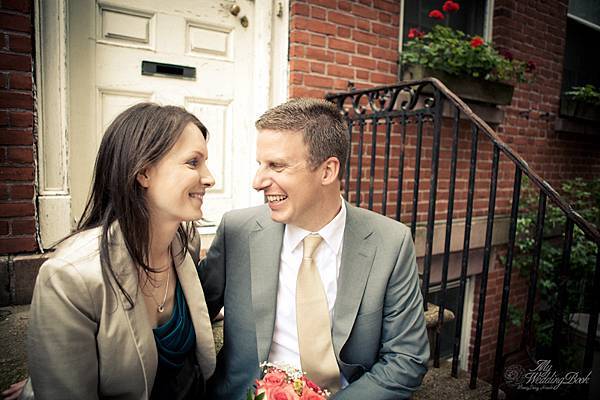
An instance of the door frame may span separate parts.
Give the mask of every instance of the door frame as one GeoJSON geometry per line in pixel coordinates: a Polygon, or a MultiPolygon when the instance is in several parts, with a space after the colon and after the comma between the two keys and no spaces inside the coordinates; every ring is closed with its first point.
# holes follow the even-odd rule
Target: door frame
{"type": "MultiPolygon", "coordinates": [[[[69,171],[69,99],[68,18],[69,0],[34,0],[35,29],[35,69],[37,120],[37,188],[38,218],[40,249],[47,249],[69,233],[75,216],[72,216],[69,171]]],[[[251,115],[257,117],[270,107],[287,100],[288,89],[289,0],[270,2],[254,2],[254,50],[253,109],[251,115]]],[[[249,187],[251,205],[261,203],[263,198],[249,187]]],[[[251,144],[256,140],[252,122],[248,121],[251,144]]],[[[255,146],[250,146],[250,161],[255,159],[255,146]]]]}

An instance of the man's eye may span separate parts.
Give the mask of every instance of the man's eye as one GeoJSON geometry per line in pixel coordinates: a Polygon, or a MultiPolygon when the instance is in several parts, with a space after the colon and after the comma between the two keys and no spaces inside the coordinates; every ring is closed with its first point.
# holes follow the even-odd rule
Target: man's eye
{"type": "Polygon", "coordinates": [[[276,171],[280,171],[284,169],[284,165],[280,164],[273,164],[272,163],[271,168],[276,171]]]}

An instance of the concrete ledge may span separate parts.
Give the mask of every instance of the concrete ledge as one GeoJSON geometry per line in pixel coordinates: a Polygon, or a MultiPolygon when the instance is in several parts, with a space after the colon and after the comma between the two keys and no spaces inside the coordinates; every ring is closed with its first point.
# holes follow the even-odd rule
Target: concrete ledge
{"type": "Polygon", "coordinates": [[[50,253],[44,254],[14,256],[6,256],[0,258],[0,305],[5,306],[10,304],[15,305],[30,304],[35,282],[40,267],[48,258],[50,253]]]}

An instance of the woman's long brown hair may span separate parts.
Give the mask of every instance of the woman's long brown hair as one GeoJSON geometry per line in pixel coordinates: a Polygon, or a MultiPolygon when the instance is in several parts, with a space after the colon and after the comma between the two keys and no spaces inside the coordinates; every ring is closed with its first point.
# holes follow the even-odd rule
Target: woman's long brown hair
{"type": "MultiPolygon", "coordinates": [[[[99,149],[95,165],[92,189],[81,219],[72,235],[85,230],[100,227],[101,232],[99,248],[101,264],[112,276],[131,307],[135,305],[131,294],[125,290],[115,273],[111,262],[109,249],[110,243],[109,231],[112,223],[118,220],[126,247],[133,262],[147,274],[156,271],[149,266],[150,224],[150,216],[144,190],[136,179],[138,174],[161,159],[174,145],[187,125],[191,122],[198,127],[206,140],[208,133],[207,129],[194,115],[179,107],[171,106],[162,106],[151,103],[140,103],[129,108],[119,115],[106,130],[99,149]]],[[[192,224],[178,227],[177,235],[184,252],[188,250],[188,242],[194,238],[195,230],[192,224]]]]}

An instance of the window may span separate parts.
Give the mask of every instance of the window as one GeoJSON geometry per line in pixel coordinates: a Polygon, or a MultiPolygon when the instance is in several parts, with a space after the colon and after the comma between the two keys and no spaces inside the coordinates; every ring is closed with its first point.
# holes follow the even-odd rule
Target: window
{"type": "Polygon", "coordinates": [[[598,42],[600,42],[600,2],[592,0],[571,0],[569,3],[563,71],[562,91],[564,92],[574,86],[581,86],[590,84],[600,88],[600,53],[596,51],[598,42]]]}
{"type": "Polygon", "coordinates": [[[441,10],[445,0],[404,0],[403,25],[403,34],[402,39],[404,44],[408,38],[408,33],[411,28],[417,28],[422,31],[428,31],[437,23],[449,24],[450,27],[460,30],[469,35],[487,36],[487,32],[489,28],[486,21],[486,7],[489,7],[490,1],[474,0],[462,0],[458,1],[461,7],[458,12],[452,13],[450,17],[443,21],[438,21],[428,17],[430,11],[436,9],[441,10]]]}

